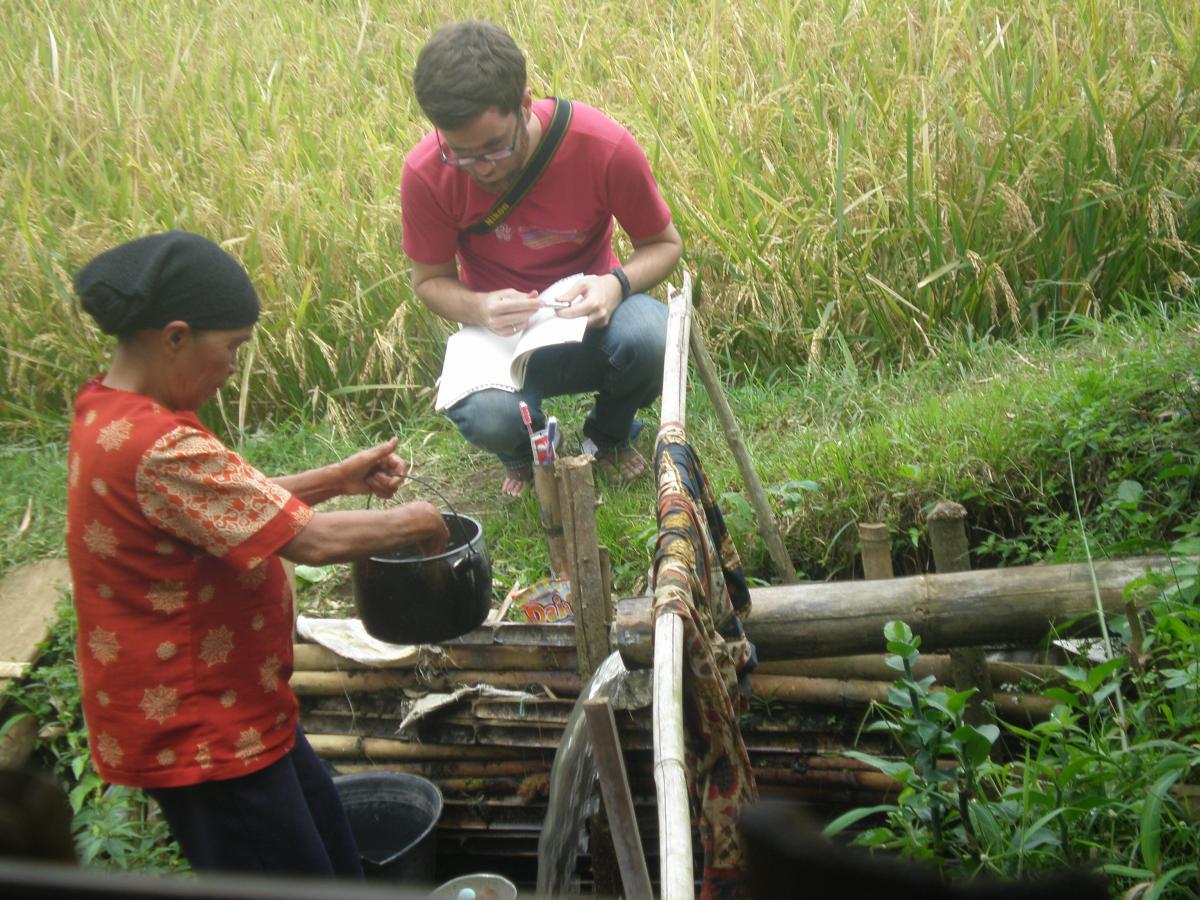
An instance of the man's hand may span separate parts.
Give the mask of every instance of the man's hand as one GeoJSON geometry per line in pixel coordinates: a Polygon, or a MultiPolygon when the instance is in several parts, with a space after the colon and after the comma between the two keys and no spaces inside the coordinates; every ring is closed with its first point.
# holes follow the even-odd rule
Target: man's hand
{"type": "Polygon", "coordinates": [[[482,324],[496,334],[508,337],[516,334],[525,328],[530,318],[541,306],[537,291],[523,292],[513,289],[504,289],[484,294],[482,298],[482,324]]]}
{"type": "Polygon", "coordinates": [[[370,493],[382,499],[387,499],[393,496],[410,469],[410,463],[394,453],[399,440],[394,437],[388,441],[353,455],[342,461],[338,466],[342,488],[340,493],[345,495],[370,493]]]}
{"type": "Polygon", "coordinates": [[[613,314],[622,301],[622,288],[616,277],[610,274],[595,276],[589,276],[576,282],[572,289],[578,294],[577,298],[570,306],[556,311],[558,316],[566,318],[587,317],[589,328],[601,328],[607,326],[613,314]]]}

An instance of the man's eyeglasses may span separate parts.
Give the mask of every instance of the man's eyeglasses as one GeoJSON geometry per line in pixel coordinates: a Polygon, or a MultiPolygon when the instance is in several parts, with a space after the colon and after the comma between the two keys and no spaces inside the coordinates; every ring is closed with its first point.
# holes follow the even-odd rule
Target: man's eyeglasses
{"type": "Polygon", "coordinates": [[[520,129],[520,121],[519,116],[514,126],[513,140],[509,147],[472,155],[455,156],[444,143],[439,132],[435,126],[435,133],[441,159],[444,164],[458,168],[465,168],[481,162],[488,162],[495,163],[511,157],[515,152],[518,141],[520,129]]]}

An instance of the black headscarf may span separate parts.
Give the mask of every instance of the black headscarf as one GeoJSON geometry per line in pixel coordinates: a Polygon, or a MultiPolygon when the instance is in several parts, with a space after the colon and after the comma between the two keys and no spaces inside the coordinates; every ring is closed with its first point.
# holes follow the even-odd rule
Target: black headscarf
{"type": "Polygon", "coordinates": [[[120,245],[95,257],[75,276],[74,287],[85,309],[106,334],[125,335],[144,328],[159,328],[173,321],[183,321],[196,330],[232,330],[255,324],[259,315],[259,299],[243,266],[213,242],[193,233],[173,231],[143,237],[120,245]]]}

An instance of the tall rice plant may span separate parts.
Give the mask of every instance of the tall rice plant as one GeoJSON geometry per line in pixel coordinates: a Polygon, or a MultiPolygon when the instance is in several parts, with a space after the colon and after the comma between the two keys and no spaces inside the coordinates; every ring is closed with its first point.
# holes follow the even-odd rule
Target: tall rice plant
{"type": "Polygon", "coordinates": [[[266,309],[251,369],[222,398],[230,427],[266,416],[400,415],[429,407],[448,326],[414,301],[401,245],[398,185],[403,155],[427,128],[410,94],[411,62],[432,28],[451,19],[477,15],[503,22],[529,53],[534,91],[592,102],[629,126],[645,147],[686,240],[686,262],[703,286],[703,325],[716,347],[737,361],[795,365],[822,353],[833,338],[862,358],[898,359],[923,352],[932,331],[960,329],[1007,334],[1055,327],[1065,314],[1101,315],[1130,297],[1195,291],[1200,243],[1199,8],[1191,2],[929,0],[598,5],[435,2],[413,6],[345,0],[308,4],[9,0],[0,42],[0,342],[4,384],[0,424],[17,429],[58,421],[80,381],[103,367],[106,344],[70,301],[70,276],[90,256],[120,240],[164,228],[185,228],[211,235],[247,264],[266,309]]]}

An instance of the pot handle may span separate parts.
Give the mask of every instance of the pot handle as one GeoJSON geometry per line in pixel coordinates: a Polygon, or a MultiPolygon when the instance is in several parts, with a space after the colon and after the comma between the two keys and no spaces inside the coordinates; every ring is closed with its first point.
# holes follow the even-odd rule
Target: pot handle
{"type": "Polygon", "coordinates": [[[471,585],[471,590],[475,591],[475,570],[473,564],[476,554],[472,552],[465,554],[451,564],[451,569],[455,576],[462,576],[463,574],[470,579],[471,585]],[[461,572],[465,568],[465,573],[461,572]]]}
{"type": "MultiPolygon", "coordinates": [[[[460,531],[460,536],[464,546],[469,546],[471,539],[462,518],[439,488],[431,482],[408,473],[402,479],[413,481],[433,491],[443,502],[454,516],[455,522],[458,526],[460,531]]],[[[370,509],[372,494],[367,493],[366,508],[370,509]]]]}

